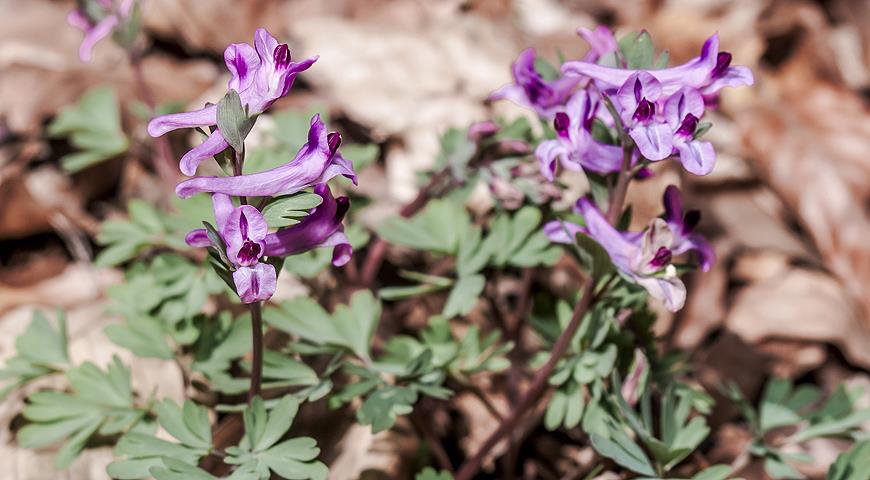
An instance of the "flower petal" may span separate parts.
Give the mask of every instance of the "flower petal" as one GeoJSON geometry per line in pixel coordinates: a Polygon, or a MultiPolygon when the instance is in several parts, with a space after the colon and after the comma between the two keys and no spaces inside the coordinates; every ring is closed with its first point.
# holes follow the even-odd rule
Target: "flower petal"
{"type": "Polygon", "coordinates": [[[617,91],[616,98],[617,102],[622,108],[622,113],[623,121],[628,123],[642,99],[646,99],[651,102],[658,100],[662,93],[662,84],[656,77],[645,71],[639,71],[634,73],[621,85],[617,91]]]}
{"type": "Polygon", "coordinates": [[[261,62],[256,50],[246,43],[236,43],[228,46],[224,53],[224,57],[226,65],[232,76],[228,83],[228,88],[240,92],[249,87],[254,79],[256,70],[260,67],[261,62]]]}
{"type": "Polygon", "coordinates": [[[603,25],[596,27],[593,31],[586,28],[578,28],[577,33],[591,46],[583,58],[583,61],[596,63],[602,56],[618,51],[618,45],[614,36],[610,29],[603,25]]]}
{"type": "Polygon", "coordinates": [[[79,9],[76,9],[69,12],[67,16],[67,23],[75,28],[84,32],[91,28],[92,24],[88,17],[79,9]]]}
{"type": "Polygon", "coordinates": [[[235,210],[235,206],[229,196],[224,194],[217,193],[212,195],[212,204],[217,228],[219,232],[224,228],[231,213],[235,210]]]}
{"type": "Polygon", "coordinates": [[[683,120],[688,114],[692,114],[695,118],[700,118],[704,112],[704,101],[702,96],[696,89],[689,87],[683,87],[668,98],[665,104],[664,111],[665,119],[672,130],[676,131],[680,126],[683,120]]]}
{"type": "Polygon", "coordinates": [[[567,157],[569,153],[567,148],[561,140],[547,140],[540,143],[536,149],[535,154],[539,162],[541,174],[549,181],[553,181],[555,173],[557,159],[567,157]]]}
{"type": "Polygon", "coordinates": [[[262,61],[272,62],[274,50],[279,44],[278,40],[273,36],[264,28],[258,28],[255,32],[255,42],[254,42],[256,51],[262,61]]]}
{"type": "Polygon", "coordinates": [[[710,84],[704,87],[702,91],[706,95],[712,95],[718,92],[725,87],[730,87],[749,86],[754,84],[754,77],[751,69],[745,66],[733,66],[728,68],[723,76],[716,79],[710,84]]]}
{"type": "Polygon", "coordinates": [[[189,246],[197,248],[206,248],[212,246],[212,243],[205,229],[196,229],[186,234],[185,241],[189,246]]]}
{"type": "Polygon", "coordinates": [[[648,159],[654,161],[662,160],[670,156],[673,150],[673,133],[667,124],[657,123],[653,123],[646,126],[642,125],[635,126],[630,130],[629,134],[636,144],[640,152],[648,159]]]}
{"type": "Polygon", "coordinates": [[[218,154],[230,146],[221,133],[217,128],[214,132],[199,145],[190,150],[183,155],[180,161],[180,169],[182,173],[188,176],[194,176],[198,166],[202,161],[218,154]]]}
{"type": "Polygon", "coordinates": [[[576,210],[583,215],[586,225],[585,229],[586,233],[606,250],[617,268],[624,272],[631,272],[631,260],[637,253],[638,247],[629,241],[618,231],[610,225],[595,205],[588,199],[584,197],[577,201],[576,210]]]}
{"type": "Polygon", "coordinates": [[[330,175],[342,174],[354,178],[352,167],[349,162],[336,153],[330,157],[330,148],[328,144],[326,128],[319,116],[315,115],[312,119],[308,142],[299,151],[294,159],[286,164],[272,169],[252,174],[228,177],[196,177],[180,183],[176,189],[176,194],[182,198],[188,198],[198,192],[219,192],[234,196],[268,196],[295,193],[318,183],[330,175]]]}
{"type": "Polygon", "coordinates": [[[546,223],[543,228],[545,233],[551,242],[567,244],[574,244],[576,241],[576,237],[577,233],[585,233],[583,226],[568,222],[556,220],[546,223]]]}
{"type": "Polygon", "coordinates": [[[233,274],[233,278],[236,288],[238,294],[243,303],[248,304],[260,301],[268,300],[274,293],[276,289],[277,277],[275,269],[273,265],[264,263],[258,263],[251,267],[239,267],[233,274]]]}
{"type": "Polygon", "coordinates": [[[111,34],[112,30],[118,25],[118,19],[116,15],[108,15],[91,28],[85,29],[85,35],[80,46],[79,52],[80,60],[84,62],[90,62],[92,55],[92,51],[96,43],[111,34]]]}
{"type": "Polygon", "coordinates": [[[203,127],[217,124],[217,105],[211,105],[191,112],[186,112],[163,115],[156,117],[149,122],[148,127],[148,132],[150,136],[157,137],[174,130],[182,128],[186,128],[203,127]]]}
{"type": "Polygon", "coordinates": [[[693,174],[701,176],[711,173],[714,167],[716,158],[715,150],[710,142],[702,141],[693,141],[677,145],[680,157],[680,162],[686,170],[693,174]]]}
{"type": "Polygon", "coordinates": [[[668,223],[675,225],[677,224],[682,225],[683,219],[683,205],[681,193],[678,187],[674,185],[669,185],[666,189],[663,195],[663,202],[665,210],[665,217],[668,223]]]}
{"type": "Polygon", "coordinates": [[[220,232],[227,247],[227,256],[232,263],[237,265],[250,262],[250,259],[239,258],[239,252],[247,242],[253,242],[259,247],[257,259],[263,254],[264,246],[264,241],[268,233],[268,226],[264,217],[255,207],[248,205],[241,205],[230,213],[220,232]]]}
{"type": "Polygon", "coordinates": [[[674,312],[679,311],[684,306],[686,298],[686,288],[684,284],[677,276],[668,278],[654,277],[637,277],[635,281],[640,285],[654,298],[661,300],[669,311],[674,312]]]}

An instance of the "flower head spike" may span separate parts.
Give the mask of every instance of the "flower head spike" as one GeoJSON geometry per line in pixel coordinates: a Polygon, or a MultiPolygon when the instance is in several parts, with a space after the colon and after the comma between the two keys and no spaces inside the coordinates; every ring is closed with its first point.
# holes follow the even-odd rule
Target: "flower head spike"
{"type": "MultiPolygon", "coordinates": [[[[253,116],[264,112],[278,99],[286,95],[291,87],[297,75],[311,66],[319,57],[314,57],[298,62],[292,62],[288,46],[279,42],[263,28],[256,30],[254,47],[247,44],[231,44],[224,52],[225,63],[232,75],[227,87],[238,92],[242,105],[247,107],[248,114],[253,116]]],[[[156,137],[177,129],[213,126],[217,124],[217,107],[212,105],[195,111],[158,116],[149,122],[148,131],[151,136],[156,137]]],[[[193,176],[201,161],[219,153],[228,147],[228,143],[219,130],[215,130],[203,143],[187,152],[181,159],[180,168],[185,175],[193,176]]]]}
{"type": "MultiPolygon", "coordinates": [[[[277,276],[274,266],[260,262],[265,250],[265,243],[268,231],[268,226],[261,212],[252,206],[248,205],[234,206],[230,197],[222,194],[214,194],[212,199],[215,218],[220,236],[226,246],[226,254],[234,270],[232,276],[239,297],[245,303],[250,303],[267,300],[275,293],[277,276]]],[[[186,237],[186,241],[189,245],[200,248],[213,246],[204,228],[190,232],[186,237]]]]}
{"type": "Polygon", "coordinates": [[[490,95],[490,100],[507,99],[521,105],[533,109],[541,116],[547,118],[553,118],[556,112],[562,108],[575,89],[581,79],[574,77],[564,77],[551,81],[547,81],[535,70],[535,49],[527,49],[521,53],[512,66],[512,71],[514,83],[503,86],[490,95]]]}
{"type": "Polygon", "coordinates": [[[590,132],[592,123],[597,114],[601,102],[585,89],[576,93],[567,104],[565,111],[556,113],[554,119],[554,128],[557,135],[556,139],[541,142],[536,150],[536,155],[539,161],[542,174],[549,180],[553,180],[557,159],[565,169],[576,171],[584,170],[600,173],[607,173],[619,171],[623,160],[623,151],[621,147],[599,143],[593,139],[590,132]]]}
{"type": "Polygon", "coordinates": [[[715,254],[713,248],[703,236],[693,231],[700,219],[700,212],[696,210],[689,210],[684,213],[681,192],[676,186],[671,185],[666,188],[663,198],[665,210],[665,220],[673,233],[674,237],[671,249],[674,256],[690,251],[696,251],[702,271],[708,271],[715,260],[715,254]]]}
{"type": "Polygon", "coordinates": [[[84,37],[79,49],[79,56],[82,62],[87,62],[91,60],[94,46],[101,40],[112,34],[115,28],[128,19],[133,8],[136,0],[122,0],[118,6],[111,0],[97,0],[90,2],[84,3],[78,8],[68,13],[67,22],[72,26],[84,32],[84,37]]]}
{"type": "Polygon", "coordinates": [[[336,266],[342,266],[350,260],[352,253],[352,247],[343,230],[342,221],[349,207],[349,199],[345,197],[334,198],[327,184],[321,184],[314,187],[314,192],[323,198],[322,203],[312,211],[297,224],[265,236],[265,254],[269,256],[283,256],[296,254],[320,247],[334,247],[332,263],[336,266]]]}
{"type": "Polygon", "coordinates": [[[319,115],[314,115],[311,120],[307,143],[301,147],[293,160],[281,166],[268,170],[252,174],[227,177],[195,177],[179,184],[176,189],[177,196],[187,198],[199,192],[221,193],[234,196],[269,196],[295,193],[312,186],[323,183],[338,175],[342,175],[356,182],[356,177],[351,162],[342,157],[338,150],[342,137],[336,132],[328,133],[324,124],[319,115]]]}
{"type": "MultiPolygon", "coordinates": [[[[669,96],[684,86],[695,88],[706,98],[715,98],[723,87],[734,87],[753,84],[754,80],[751,70],[746,66],[730,66],[732,55],[728,52],[719,52],[719,43],[718,34],[714,34],[704,44],[699,56],[680,66],[657,70],[646,70],[661,83],[664,95],[669,96]]],[[[587,61],[569,61],[562,66],[562,73],[567,76],[576,76],[590,78],[600,83],[604,88],[617,88],[626,83],[629,77],[638,73],[638,70],[623,69],[603,66],[587,61]]]]}
{"type": "Polygon", "coordinates": [[[651,296],[662,301],[670,311],[678,311],[684,306],[686,295],[686,288],[677,275],[675,267],[671,263],[674,245],[674,235],[668,223],[661,219],[655,219],[644,232],[620,232],[610,225],[595,205],[589,199],[581,198],[576,204],[576,211],[585,217],[586,225],[582,226],[560,221],[549,222],[544,228],[550,240],[559,243],[574,243],[576,233],[584,233],[600,244],[606,250],[614,265],[622,274],[647,290],[651,296]]]}

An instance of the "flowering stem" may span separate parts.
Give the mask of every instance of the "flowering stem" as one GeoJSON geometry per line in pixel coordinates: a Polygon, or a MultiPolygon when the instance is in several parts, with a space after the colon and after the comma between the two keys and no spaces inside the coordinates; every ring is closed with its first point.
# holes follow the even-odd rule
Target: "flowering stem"
{"type": "Polygon", "coordinates": [[[263,363],[263,344],[262,321],[262,310],[260,301],[249,304],[251,314],[252,330],[252,351],[251,380],[250,389],[248,395],[248,402],[250,403],[254,397],[259,395],[261,390],[263,363]]]}
{"type": "MultiPolygon", "coordinates": [[[[594,276],[587,281],[582,291],[580,299],[576,304],[570,321],[557,340],[547,361],[534,375],[531,385],[510,413],[472,456],[464,462],[455,476],[455,480],[470,480],[479,470],[484,457],[488,453],[507,435],[512,433],[524,417],[526,412],[536,404],[547,388],[550,376],[567,349],[584,316],[597,297],[594,290],[600,279],[594,276]]],[[[629,183],[633,175],[631,160],[633,144],[623,144],[625,152],[623,166],[618,176],[616,186],[611,192],[607,218],[611,225],[615,225],[622,211],[629,183]]]]}
{"type": "Polygon", "coordinates": [[[549,377],[569,345],[591,303],[595,281],[590,280],[586,284],[581,294],[580,301],[576,304],[571,320],[554,345],[552,353],[545,364],[536,373],[529,388],[510,413],[480,447],[474,455],[465,461],[456,474],[455,480],[470,480],[478,471],[485,455],[491,451],[504,436],[514,431],[528,410],[536,404],[548,385],[549,377]]]}
{"type": "MultiPolygon", "coordinates": [[[[156,149],[153,161],[154,168],[167,185],[171,185],[175,183],[177,179],[171,147],[166,136],[161,136],[154,139],[156,149]]],[[[157,105],[152,92],[145,79],[143,70],[141,64],[141,54],[131,52],[129,58],[130,65],[133,73],[134,81],[139,92],[139,96],[149,109],[152,117],[157,114],[156,109],[157,105]]]]}

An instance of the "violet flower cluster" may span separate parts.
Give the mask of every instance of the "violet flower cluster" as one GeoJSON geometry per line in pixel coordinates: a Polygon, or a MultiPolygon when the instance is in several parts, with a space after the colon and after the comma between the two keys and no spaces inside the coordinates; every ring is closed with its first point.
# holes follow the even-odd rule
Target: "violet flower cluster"
{"type": "MultiPolygon", "coordinates": [[[[699,56],[682,65],[659,69],[628,69],[625,54],[608,28],[599,27],[594,30],[581,29],[577,32],[590,44],[590,50],[583,59],[563,63],[559,78],[547,80],[535,69],[534,50],[525,50],[513,65],[513,83],[496,91],[490,98],[506,98],[535,111],[541,118],[552,122],[555,138],[542,141],[535,152],[542,174],[552,182],[559,168],[603,175],[619,172],[644,173],[649,162],[676,159],[688,173],[707,176],[713,169],[716,157],[712,144],[698,138],[706,128],[700,124],[707,108],[716,106],[722,88],[753,85],[753,74],[746,66],[731,66],[732,54],[719,51],[719,38],[714,34],[704,43],[699,56]],[[612,132],[620,142],[594,134],[596,125],[612,132]]],[[[696,253],[701,268],[706,271],[713,261],[713,252],[708,242],[693,230],[700,217],[697,211],[683,212],[680,191],[671,185],[665,192],[665,217],[654,219],[643,232],[621,232],[609,223],[591,200],[581,197],[574,210],[586,220],[584,226],[558,221],[545,224],[545,231],[553,242],[574,244],[577,233],[588,235],[604,248],[623,277],[641,286],[673,312],[682,308],[687,293],[673,262],[675,256],[691,251],[696,253]]]]}
{"type": "MultiPolygon", "coordinates": [[[[283,165],[261,172],[231,176],[193,176],[202,160],[223,152],[230,145],[217,127],[205,141],[185,154],[180,161],[181,172],[194,177],[181,182],[175,190],[179,197],[188,198],[197,193],[211,193],[218,240],[205,229],[194,230],[187,235],[186,242],[194,247],[223,249],[220,255],[231,272],[236,291],[244,303],[266,301],[276,290],[277,272],[268,259],[297,254],[319,247],[333,247],[333,265],[342,266],[348,262],[353,251],[343,231],[342,221],[349,208],[348,197],[333,197],[327,182],[338,174],[357,182],[351,162],[340,155],[341,135],[336,132],[329,132],[318,114],[311,119],[307,143],[301,147],[295,157],[283,165]],[[310,188],[321,197],[322,202],[297,224],[272,232],[259,208],[245,203],[248,198],[261,198],[268,202],[269,197],[292,194],[310,188]]],[[[223,55],[232,77],[227,88],[237,92],[248,115],[253,116],[263,113],[278,99],[287,94],[297,74],[307,69],[316,61],[316,57],[297,62],[292,62],[288,45],[279,42],[264,29],[257,29],[253,47],[247,44],[231,44],[223,55]]],[[[181,128],[216,127],[218,106],[208,106],[197,111],[159,116],[149,122],[148,131],[153,137],[181,128]]]]}

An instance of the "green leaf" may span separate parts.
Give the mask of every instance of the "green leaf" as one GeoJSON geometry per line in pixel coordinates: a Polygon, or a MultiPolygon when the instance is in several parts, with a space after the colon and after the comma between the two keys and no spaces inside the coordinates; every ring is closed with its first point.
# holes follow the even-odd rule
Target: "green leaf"
{"type": "Polygon", "coordinates": [[[56,310],[57,325],[56,329],[41,311],[35,311],[31,323],[22,335],[17,338],[15,342],[17,355],[22,358],[34,364],[59,366],[69,364],[69,358],[67,348],[67,329],[65,315],[61,310],[56,310]]]}
{"type": "Polygon", "coordinates": [[[839,455],[836,460],[829,468],[827,475],[827,480],[866,480],[870,479],[870,441],[864,441],[856,444],[849,450],[839,455]]]}
{"type": "Polygon", "coordinates": [[[272,326],[318,345],[347,348],[361,358],[368,359],[371,339],[380,318],[381,308],[380,304],[368,290],[355,293],[351,299],[350,305],[339,305],[331,316],[319,305],[308,297],[301,297],[282,303],[279,309],[267,309],[264,314],[265,320],[272,326]]]}
{"type": "Polygon", "coordinates": [[[299,408],[299,401],[293,397],[289,396],[285,396],[279,402],[269,415],[269,419],[262,435],[254,446],[255,451],[264,450],[274,445],[290,428],[294,420],[299,408]]]}
{"type": "Polygon", "coordinates": [[[870,420],[870,408],[856,411],[842,418],[824,421],[810,426],[797,432],[787,440],[792,443],[799,443],[817,437],[836,435],[844,434],[850,430],[858,427],[864,423],[870,420]]]}
{"type": "Polygon", "coordinates": [[[49,126],[48,133],[54,137],[68,137],[71,144],[80,151],[65,155],[61,160],[63,166],[67,171],[75,172],[117,156],[128,149],[129,142],[121,127],[120,107],[117,97],[113,90],[104,86],[91,89],[82,96],[77,103],[64,108],[49,126]]]}
{"type": "Polygon", "coordinates": [[[242,105],[238,92],[231,88],[224,97],[217,103],[217,126],[223,136],[231,146],[238,152],[244,151],[244,140],[254,125],[255,117],[249,117],[246,110],[246,107],[242,105]]]}
{"type": "Polygon", "coordinates": [[[449,199],[437,199],[430,202],[424,210],[410,219],[399,217],[391,217],[378,228],[378,234],[390,243],[401,245],[417,249],[449,254],[457,253],[461,240],[467,237],[467,232],[471,227],[470,217],[464,206],[457,202],[449,199]]]}
{"type": "Polygon", "coordinates": [[[780,479],[802,479],[806,477],[800,473],[781,459],[774,456],[769,456],[765,459],[764,468],[767,474],[772,478],[777,480],[780,479]]]}
{"type": "Polygon", "coordinates": [[[431,467],[426,467],[420,472],[416,475],[414,480],[453,480],[453,476],[448,472],[443,470],[437,471],[431,467]]]}
{"type": "Polygon", "coordinates": [[[322,201],[322,197],[313,193],[299,193],[291,195],[277,197],[264,208],[262,212],[269,226],[273,228],[278,228],[292,225],[299,222],[299,218],[307,215],[310,210],[318,206],[322,201]]]}
{"type": "Polygon", "coordinates": [[[464,277],[460,277],[453,287],[449,294],[443,311],[443,315],[448,318],[469,313],[473,308],[477,301],[485,285],[486,280],[484,276],[476,274],[464,277]]]}
{"type": "Polygon", "coordinates": [[[594,433],[591,436],[592,445],[599,454],[613,460],[620,465],[642,475],[655,476],[655,472],[649,460],[640,448],[621,432],[614,432],[613,438],[618,440],[612,440],[594,433]]]}
{"type": "Polygon", "coordinates": [[[599,278],[613,271],[614,267],[608,253],[600,244],[590,237],[582,233],[577,233],[576,238],[578,249],[578,254],[584,266],[591,275],[599,278]]]}
{"type": "Polygon", "coordinates": [[[648,70],[653,67],[654,49],[650,35],[645,31],[629,33],[618,41],[619,48],[626,62],[627,69],[637,69],[648,70]]]}
{"type": "Polygon", "coordinates": [[[732,471],[731,465],[720,464],[709,467],[691,477],[691,480],[727,480],[732,471]]]}
{"type": "Polygon", "coordinates": [[[364,425],[371,425],[373,434],[391,428],[395,423],[397,416],[408,414],[413,410],[412,406],[417,400],[416,392],[408,388],[396,386],[388,386],[376,391],[367,397],[357,412],[357,420],[364,425]]]}
{"type": "Polygon", "coordinates": [[[137,356],[145,358],[158,358],[170,360],[174,357],[174,349],[167,344],[163,329],[156,319],[146,316],[139,316],[128,320],[125,324],[115,324],[107,326],[104,331],[107,337],[114,343],[131,351],[137,356]]]}

